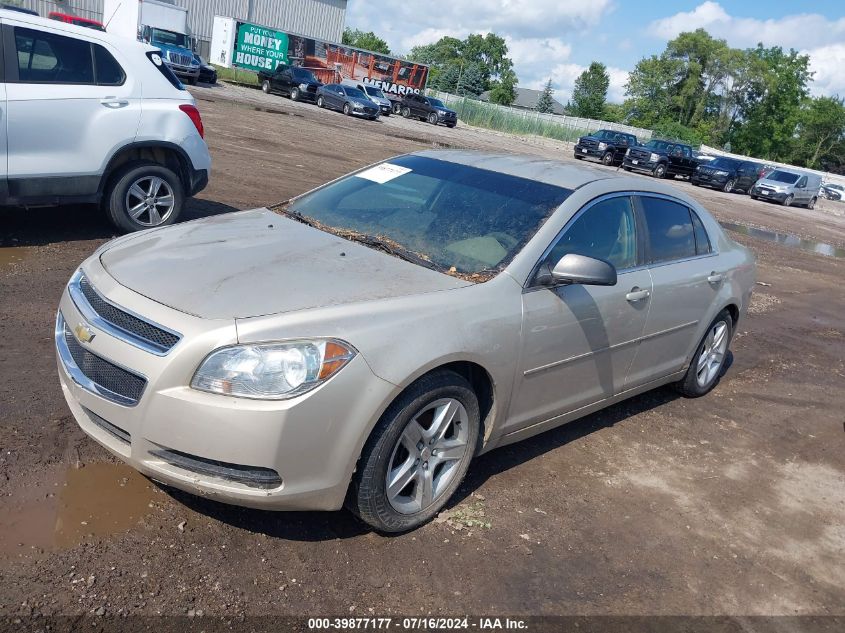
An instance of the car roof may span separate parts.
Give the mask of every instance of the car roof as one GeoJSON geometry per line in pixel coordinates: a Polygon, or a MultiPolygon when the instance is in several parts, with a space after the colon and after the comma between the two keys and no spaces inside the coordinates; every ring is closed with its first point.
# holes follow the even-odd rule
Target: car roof
{"type": "Polygon", "coordinates": [[[126,37],[110,34],[104,31],[95,30],[90,28],[47,18],[9,10],[0,9],[0,19],[13,21],[21,24],[30,25],[35,28],[66,32],[70,34],[83,35],[87,38],[94,39],[106,42],[117,48],[125,48],[134,45],[146,50],[158,50],[156,47],[139,42],[126,37]]]}

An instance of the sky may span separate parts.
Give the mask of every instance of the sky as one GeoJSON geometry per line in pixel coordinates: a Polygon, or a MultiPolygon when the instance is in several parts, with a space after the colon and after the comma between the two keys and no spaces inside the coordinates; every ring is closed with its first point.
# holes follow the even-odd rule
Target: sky
{"type": "Polygon", "coordinates": [[[766,46],[793,48],[809,55],[815,76],[810,85],[812,95],[845,95],[845,0],[788,1],[680,0],[665,1],[637,0],[408,0],[348,0],[347,26],[373,32],[385,39],[396,54],[407,53],[415,45],[431,43],[445,35],[463,38],[470,33],[494,32],[505,38],[522,88],[541,88],[551,78],[557,101],[567,103],[576,77],[594,60],[606,64],[610,78],[608,101],[622,102],[628,74],[642,57],[663,52],[667,42],[681,32],[703,27],[714,37],[725,38],[730,46],[741,48],[754,47],[760,41],[766,46]]]}

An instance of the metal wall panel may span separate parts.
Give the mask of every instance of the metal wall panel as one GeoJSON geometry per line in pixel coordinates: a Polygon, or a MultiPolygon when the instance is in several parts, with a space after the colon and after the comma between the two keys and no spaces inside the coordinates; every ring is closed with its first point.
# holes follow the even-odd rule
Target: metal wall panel
{"type": "MultiPolygon", "coordinates": [[[[162,0],[188,9],[188,21],[192,34],[202,42],[206,42],[205,50],[211,38],[214,15],[222,15],[303,35],[340,43],[345,23],[347,0],[162,0]]],[[[22,0],[21,5],[35,10],[45,17],[53,10],[93,19],[103,20],[103,0],[22,0]]]]}

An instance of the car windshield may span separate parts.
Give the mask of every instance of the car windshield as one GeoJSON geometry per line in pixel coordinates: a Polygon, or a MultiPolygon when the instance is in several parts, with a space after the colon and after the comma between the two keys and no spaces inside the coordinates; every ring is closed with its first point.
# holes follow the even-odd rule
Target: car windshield
{"type": "Polygon", "coordinates": [[[607,139],[610,135],[611,133],[606,130],[600,130],[590,135],[594,138],[602,140],[603,139],[607,139]]]}
{"type": "Polygon", "coordinates": [[[719,157],[708,163],[708,165],[716,168],[727,169],[735,169],[740,166],[740,162],[734,159],[719,157]]]}
{"type": "Polygon", "coordinates": [[[187,35],[160,29],[152,29],[152,42],[156,44],[188,48],[188,42],[187,35]]]}
{"type": "Polygon", "coordinates": [[[380,89],[372,87],[365,87],[366,93],[371,96],[379,98],[385,98],[384,94],[380,89]]]}
{"type": "Polygon", "coordinates": [[[669,151],[675,145],[666,141],[658,140],[650,140],[645,144],[645,148],[646,147],[660,151],[669,151]]]}
{"type": "Polygon", "coordinates": [[[800,176],[786,171],[775,170],[767,175],[764,179],[776,182],[780,182],[788,184],[792,184],[796,183],[800,176]]]}
{"type": "Polygon", "coordinates": [[[295,80],[301,83],[317,83],[317,79],[310,70],[294,67],[291,70],[292,76],[295,80]]]}
{"type": "Polygon", "coordinates": [[[346,95],[353,98],[367,99],[366,95],[362,91],[357,88],[349,87],[345,87],[346,95]]]}
{"type": "Polygon", "coordinates": [[[446,107],[443,102],[436,98],[430,98],[432,97],[428,98],[430,104],[435,107],[444,108],[446,107]]]}
{"type": "Polygon", "coordinates": [[[446,161],[415,155],[399,157],[336,181],[298,199],[282,209],[282,213],[302,216],[303,220],[327,231],[352,239],[372,236],[414,254],[442,272],[477,281],[486,281],[504,268],[560,204],[571,194],[571,190],[535,181],[446,161]]]}

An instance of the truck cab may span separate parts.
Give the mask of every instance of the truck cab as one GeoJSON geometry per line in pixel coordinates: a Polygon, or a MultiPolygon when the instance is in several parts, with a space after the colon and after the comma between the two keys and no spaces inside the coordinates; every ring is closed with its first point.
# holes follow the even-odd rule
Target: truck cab
{"type": "Polygon", "coordinates": [[[628,149],[639,144],[635,135],[611,130],[603,129],[580,138],[574,148],[574,157],[579,160],[586,157],[600,160],[604,164],[608,166],[621,164],[628,149]]]}
{"type": "Polygon", "coordinates": [[[192,85],[197,83],[200,71],[200,64],[195,58],[191,39],[187,34],[161,28],[145,25],[142,29],[142,40],[161,49],[164,61],[179,78],[192,85]]]}
{"type": "Polygon", "coordinates": [[[632,171],[647,172],[657,178],[680,176],[690,178],[698,165],[698,160],[694,157],[692,147],[682,143],[658,139],[653,139],[642,145],[637,145],[626,151],[622,166],[625,171],[632,171]]]}

